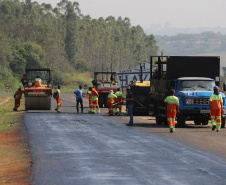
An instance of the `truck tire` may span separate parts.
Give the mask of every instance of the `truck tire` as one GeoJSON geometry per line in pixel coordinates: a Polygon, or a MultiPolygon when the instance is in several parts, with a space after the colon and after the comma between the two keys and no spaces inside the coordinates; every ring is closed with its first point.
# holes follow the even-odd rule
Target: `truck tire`
{"type": "Polygon", "coordinates": [[[162,117],[158,114],[160,114],[160,110],[159,107],[160,103],[158,103],[155,110],[156,122],[156,124],[161,125],[163,122],[163,117],[162,117]]]}
{"type": "Polygon", "coordinates": [[[221,128],[225,128],[225,117],[221,117],[221,128]]]}
{"type": "Polygon", "coordinates": [[[185,127],[185,123],[186,121],[185,116],[182,114],[178,114],[177,117],[177,123],[178,127],[182,128],[185,127]]]}
{"type": "Polygon", "coordinates": [[[202,125],[208,125],[209,120],[207,119],[202,119],[202,125]]]}
{"type": "Polygon", "coordinates": [[[104,108],[108,108],[108,95],[104,95],[103,97],[104,101],[104,108]]]}
{"type": "Polygon", "coordinates": [[[195,117],[194,120],[195,125],[201,125],[202,121],[202,119],[198,117],[195,117]]]}

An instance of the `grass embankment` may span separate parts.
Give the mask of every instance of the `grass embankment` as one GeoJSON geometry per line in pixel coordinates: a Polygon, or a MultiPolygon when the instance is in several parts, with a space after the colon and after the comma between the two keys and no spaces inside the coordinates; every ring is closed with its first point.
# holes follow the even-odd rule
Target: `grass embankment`
{"type": "Polygon", "coordinates": [[[19,111],[17,112],[12,111],[14,105],[14,101],[13,94],[0,94],[0,185],[11,184],[21,184],[25,185],[30,183],[29,179],[30,175],[30,168],[31,162],[30,155],[30,151],[27,144],[26,135],[26,131],[23,124],[23,116],[25,108],[24,105],[24,97],[21,102],[21,107],[19,107],[19,111]]]}
{"type": "Polygon", "coordinates": [[[92,83],[91,83],[93,79],[93,73],[87,72],[85,73],[76,73],[72,75],[68,74],[67,73],[64,77],[64,83],[61,87],[61,93],[73,93],[77,88],[78,90],[79,85],[82,85],[84,88],[84,85],[87,85],[87,88],[92,86],[92,83]]]}

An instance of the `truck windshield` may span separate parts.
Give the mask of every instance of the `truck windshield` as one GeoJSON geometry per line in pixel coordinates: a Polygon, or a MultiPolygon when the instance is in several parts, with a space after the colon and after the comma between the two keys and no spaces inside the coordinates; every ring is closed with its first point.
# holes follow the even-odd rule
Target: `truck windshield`
{"type": "Polygon", "coordinates": [[[214,81],[202,80],[183,80],[185,81],[181,81],[180,86],[180,90],[213,90],[213,88],[215,85],[214,81]]]}

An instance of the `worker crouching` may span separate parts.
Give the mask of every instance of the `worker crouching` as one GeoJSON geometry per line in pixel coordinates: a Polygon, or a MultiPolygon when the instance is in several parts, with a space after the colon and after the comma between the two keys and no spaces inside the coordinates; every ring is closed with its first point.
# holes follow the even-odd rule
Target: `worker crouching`
{"type": "Polygon", "coordinates": [[[56,89],[54,93],[53,98],[56,99],[57,104],[57,108],[55,109],[59,114],[60,112],[59,108],[60,108],[62,103],[60,95],[60,90],[61,86],[58,85],[58,89],[56,89]]]}
{"type": "Polygon", "coordinates": [[[108,111],[110,117],[111,115],[112,117],[113,113],[114,105],[113,104],[115,103],[115,99],[117,99],[117,97],[114,93],[113,95],[113,90],[110,90],[108,97],[108,109],[109,113],[108,111]]]}
{"type": "Polygon", "coordinates": [[[175,130],[175,124],[176,114],[179,113],[179,100],[175,95],[174,97],[175,92],[172,88],[170,91],[170,96],[166,96],[168,97],[163,101],[166,103],[167,103],[167,120],[169,127],[170,132],[174,132],[175,130]]]}
{"type": "Polygon", "coordinates": [[[22,98],[22,94],[26,91],[21,90],[21,88],[20,86],[16,92],[15,91],[14,97],[15,101],[15,105],[13,109],[15,111],[17,111],[18,107],[19,109],[20,103],[20,99],[22,98]]]}
{"type": "Polygon", "coordinates": [[[214,94],[211,95],[209,100],[210,110],[211,118],[212,130],[214,131],[216,128],[218,133],[219,132],[221,127],[221,115],[223,111],[223,100],[222,96],[219,92],[219,89],[216,85],[213,90],[214,90],[214,94]],[[217,124],[216,126],[215,120],[216,119],[217,124]]]}

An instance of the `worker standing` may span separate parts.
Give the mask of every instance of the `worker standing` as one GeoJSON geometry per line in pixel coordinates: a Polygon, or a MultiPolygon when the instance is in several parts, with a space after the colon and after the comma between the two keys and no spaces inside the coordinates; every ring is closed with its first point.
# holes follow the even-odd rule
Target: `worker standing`
{"type": "Polygon", "coordinates": [[[95,88],[93,86],[92,91],[92,95],[93,109],[93,113],[96,113],[95,110],[96,109],[97,109],[97,113],[101,113],[100,112],[99,106],[98,102],[98,99],[99,95],[95,88]]]}
{"type": "Polygon", "coordinates": [[[35,81],[35,87],[41,87],[42,86],[41,82],[42,82],[41,78],[38,76],[36,76],[35,81]]]}
{"type": "Polygon", "coordinates": [[[175,92],[172,88],[169,93],[169,97],[168,95],[164,101],[166,104],[167,102],[167,120],[169,127],[170,132],[174,132],[175,130],[175,124],[176,114],[179,113],[179,100],[175,95],[174,97],[175,92]]]}
{"type": "Polygon", "coordinates": [[[24,88],[28,83],[27,79],[25,74],[24,74],[21,79],[21,81],[23,85],[24,88]]]}
{"type": "Polygon", "coordinates": [[[20,103],[20,99],[22,98],[22,94],[26,91],[21,90],[21,88],[20,86],[16,92],[15,91],[14,97],[15,101],[15,105],[13,109],[15,111],[17,111],[18,107],[19,109],[20,103]]]}
{"type": "Polygon", "coordinates": [[[131,93],[131,88],[129,85],[127,88],[126,103],[128,111],[129,117],[130,115],[130,120],[128,124],[125,125],[127,126],[133,126],[133,111],[134,97],[132,91],[131,93]]]}
{"type": "Polygon", "coordinates": [[[211,120],[212,130],[214,131],[216,128],[218,133],[219,132],[221,127],[221,115],[223,111],[223,100],[222,96],[219,92],[219,89],[216,85],[213,90],[214,90],[214,92],[210,97],[209,102],[210,108],[211,120]],[[216,119],[217,124],[216,126],[215,120],[216,119]]]}
{"type": "Polygon", "coordinates": [[[77,113],[79,113],[79,102],[81,106],[81,113],[83,113],[83,106],[82,91],[82,85],[79,85],[79,88],[73,93],[76,94],[76,101],[77,113]]]}
{"type": "Polygon", "coordinates": [[[55,109],[59,114],[60,112],[59,108],[60,108],[62,103],[60,95],[60,90],[61,86],[59,85],[58,84],[58,89],[55,90],[54,95],[53,94],[54,99],[56,99],[57,104],[57,108],[55,109]]]}
{"type": "Polygon", "coordinates": [[[90,108],[89,112],[93,112],[93,108],[92,95],[92,89],[93,88],[89,87],[87,93],[89,96],[89,108],[90,108]]]}
{"type": "Polygon", "coordinates": [[[114,105],[116,98],[117,100],[117,96],[113,93],[113,90],[111,90],[109,91],[108,100],[108,109],[109,113],[108,111],[110,117],[111,116],[113,115],[113,107],[114,109],[113,103],[114,105]]]}
{"type": "Polygon", "coordinates": [[[120,115],[121,113],[122,106],[123,96],[124,96],[122,92],[121,93],[120,88],[118,88],[116,93],[115,94],[117,97],[117,101],[115,110],[116,114],[120,115]],[[117,107],[119,110],[120,111],[117,111],[117,107]]]}

